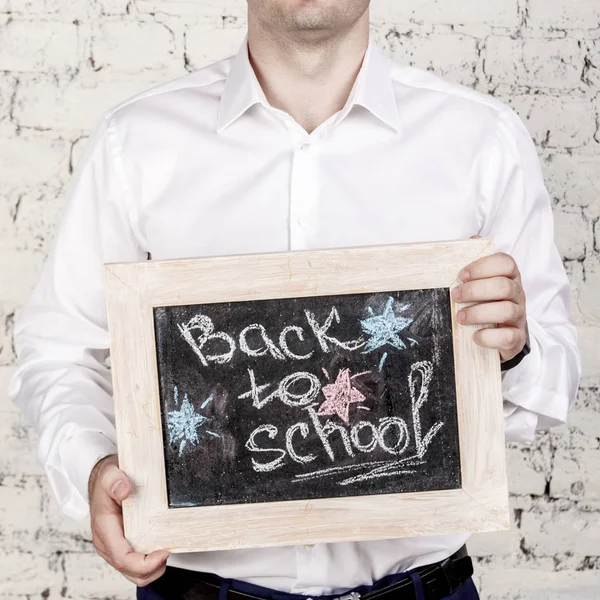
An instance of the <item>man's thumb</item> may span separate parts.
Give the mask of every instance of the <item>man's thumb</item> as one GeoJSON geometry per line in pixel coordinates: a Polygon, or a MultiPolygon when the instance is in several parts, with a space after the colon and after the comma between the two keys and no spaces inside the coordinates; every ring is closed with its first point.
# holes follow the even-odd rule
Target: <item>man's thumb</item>
{"type": "Polygon", "coordinates": [[[131,484],[125,474],[115,465],[108,465],[101,478],[101,487],[112,499],[120,505],[124,499],[128,497],[131,492],[131,484]]]}

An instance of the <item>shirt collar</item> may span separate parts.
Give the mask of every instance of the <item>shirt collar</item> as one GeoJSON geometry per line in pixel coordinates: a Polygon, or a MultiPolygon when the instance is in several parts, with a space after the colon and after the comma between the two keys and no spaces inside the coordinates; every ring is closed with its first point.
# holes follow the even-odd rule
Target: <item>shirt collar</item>
{"type": "Polygon", "coordinates": [[[356,80],[354,87],[342,112],[349,112],[354,104],[361,105],[383,122],[393,128],[396,132],[400,132],[400,119],[397,102],[394,92],[393,83],[391,76],[392,61],[385,56],[377,46],[374,41],[370,38],[362,65],[356,80]]]}
{"type": "MultiPolygon", "coordinates": [[[[362,64],[347,101],[338,115],[337,122],[344,118],[356,104],[362,106],[380,120],[398,132],[400,128],[399,114],[391,77],[391,61],[385,57],[370,37],[362,64]]],[[[256,103],[271,107],[257,79],[249,60],[247,41],[247,35],[233,61],[227,76],[217,115],[217,132],[220,133],[256,103]]]]}

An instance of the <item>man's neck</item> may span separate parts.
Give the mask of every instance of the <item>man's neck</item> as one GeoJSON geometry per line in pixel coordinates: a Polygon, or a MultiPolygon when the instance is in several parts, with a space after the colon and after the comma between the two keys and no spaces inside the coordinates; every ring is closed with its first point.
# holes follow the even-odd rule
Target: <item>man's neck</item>
{"type": "Polygon", "coordinates": [[[323,39],[321,32],[306,32],[302,39],[283,38],[272,31],[265,31],[258,20],[250,18],[248,28],[248,42],[250,61],[267,99],[271,105],[288,113],[309,133],[344,106],[361,65],[368,42],[369,26],[368,11],[352,29],[339,34],[334,38],[323,39]]]}

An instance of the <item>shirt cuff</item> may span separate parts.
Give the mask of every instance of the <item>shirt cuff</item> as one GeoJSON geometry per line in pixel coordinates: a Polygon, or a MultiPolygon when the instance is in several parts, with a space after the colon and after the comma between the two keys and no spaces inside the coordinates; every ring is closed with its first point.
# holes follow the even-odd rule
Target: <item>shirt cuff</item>
{"type": "Polygon", "coordinates": [[[536,413],[515,405],[509,402],[504,402],[504,418],[505,442],[519,442],[530,443],[535,440],[535,434],[538,423],[538,416],[536,413]]]}
{"type": "Polygon", "coordinates": [[[107,456],[118,451],[113,441],[100,431],[94,430],[80,430],[63,440],[58,451],[58,464],[63,466],[59,469],[54,468],[50,462],[47,466],[49,480],[63,513],[72,518],[79,520],[84,518],[89,512],[88,482],[92,469],[98,461],[107,456]]]}
{"type": "Polygon", "coordinates": [[[545,368],[543,363],[544,349],[541,342],[544,338],[544,330],[535,320],[528,320],[531,351],[517,366],[503,373],[503,394],[504,400],[516,406],[536,414],[537,429],[544,429],[566,423],[569,404],[568,398],[542,386],[545,368]]]}

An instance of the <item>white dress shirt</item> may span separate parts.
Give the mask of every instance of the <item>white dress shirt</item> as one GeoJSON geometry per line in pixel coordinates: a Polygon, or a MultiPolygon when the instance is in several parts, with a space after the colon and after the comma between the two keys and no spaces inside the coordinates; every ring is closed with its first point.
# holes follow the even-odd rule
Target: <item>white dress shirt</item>
{"type": "MultiPolygon", "coordinates": [[[[551,208],[533,143],[519,117],[495,99],[441,79],[431,73],[392,62],[370,41],[362,66],[345,106],[309,134],[287,113],[270,106],[249,63],[246,39],[238,54],[140,94],[107,111],[91,137],[68,188],[66,211],[37,287],[15,323],[15,341],[21,363],[10,386],[10,395],[40,435],[38,454],[63,513],[78,519],[87,515],[87,477],[98,459],[116,451],[110,372],[106,365],[109,342],[103,285],[103,262],[206,256],[459,239],[477,234],[493,238],[495,250],[510,253],[519,265],[526,294],[532,352],[503,378],[507,439],[532,440],[536,429],[564,423],[579,380],[579,362],[575,330],[570,321],[570,287],[554,242],[551,208]]],[[[461,546],[469,535],[438,535],[418,538],[170,555],[170,565],[216,573],[287,591],[313,595],[336,593],[398,571],[444,559],[461,546]]]]}

